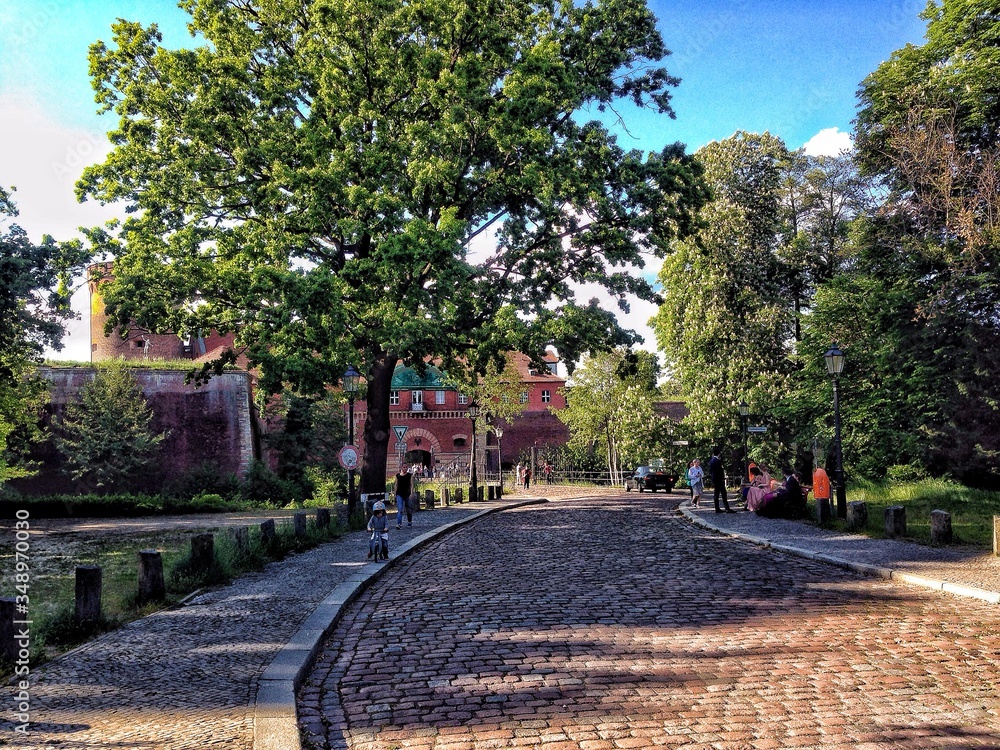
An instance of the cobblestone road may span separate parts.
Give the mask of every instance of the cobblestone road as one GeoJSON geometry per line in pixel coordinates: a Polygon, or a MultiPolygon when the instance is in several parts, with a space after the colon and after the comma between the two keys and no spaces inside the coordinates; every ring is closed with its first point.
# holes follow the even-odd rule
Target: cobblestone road
{"type": "Polygon", "coordinates": [[[543,747],[547,750],[631,748],[840,748],[847,749],[1000,747],[1000,622],[996,605],[869,578],[704,531],[671,513],[678,499],[621,497],[558,502],[495,514],[448,535],[404,560],[355,603],[327,642],[298,698],[304,746],[372,750],[466,750],[543,747]]]}

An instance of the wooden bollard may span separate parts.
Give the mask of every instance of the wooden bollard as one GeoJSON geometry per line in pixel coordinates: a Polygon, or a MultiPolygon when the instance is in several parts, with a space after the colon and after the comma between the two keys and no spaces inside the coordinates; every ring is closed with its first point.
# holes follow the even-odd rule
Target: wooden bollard
{"type": "Polygon", "coordinates": [[[155,550],[139,550],[138,555],[138,599],[140,604],[152,601],[159,601],[165,598],[165,586],[161,553],[155,550]]]}
{"type": "Polygon", "coordinates": [[[479,502],[485,502],[485,488],[481,485],[477,487],[477,493],[478,497],[477,498],[479,502]]]}
{"type": "Polygon", "coordinates": [[[238,554],[246,555],[249,551],[249,531],[247,527],[231,527],[226,531],[233,542],[238,554]]]}
{"type": "Polygon", "coordinates": [[[207,570],[212,566],[214,559],[214,535],[211,533],[203,533],[192,536],[191,543],[191,562],[193,571],[202,571],[207,570]]]}
{"type": "Polygon", "coordinates": [[[1000,516],[993,516],[993,552],[995,556],[1000,556],[1000,516]]]}
{"type": "Polygon", "coordinates": [[[832,504],[830,498],[816,498],[816,519],[819,524],[825,524],[830,522],[832,517],[832,504]]]}
{"type": "Polygon", "coordinates": [[[461,504],[464,500],[464,492],[462,487],[458,487],[455,491],[455,503],[461,504]]]}
{"type": "Polygon", "coordinates": [[[933,544],[951,544],[953,537],[951,515],[947,511],[941,510],[931,510],[931,540],[933,544]]]}
{"type": "Polygon", "coordinates": [[[445,487],[442,491],[442,498],[444,506],[449,506],[451,503],[451,491],[449,487],[445,487]]]}
{"type": "Polygon", "coordinates": [[[887,537],[892,538],[905,536],[906,530],[906,525],[905,506],[899,505],[895,505],[886,507],[884,514],[885,533],[887,537]]]}
{"type": "Polygon", "coordinates": [[[866,503],[862,501],[852,501],[847,504],[847,515],[846,520],[848,529],[855,530],[866,528],[868,523],[868,515],[866,503]]]}
{"type": "Polygon", "coordinates": [[[14,597],[0,597],[0,661],[12,663],[18,658],[19,645],[15,640],[15,631],[14,620],[25,618],[15,616],[16,608],[16,601],[14,597]]]}
{"type": "Polygon", "coordinates": [[[260,523],[260,530],[263,541],[266,543],[272,542],[275,538],[276,534],[275,521],[272,519],[268,519],[260,523]]]}
{"type": "Polygon", "coordinates": [[[305,537],[307,530],[307,515],[305,511],[296,511],[293,516],[293,528],[295,537],[305,537]]]}
{"type": "Polygon", "coordinates": [[[487,497],[488,495],[488,500],[492,502],[496,499],[496,489],[495,485],[488,485],[488,490],[487,497]]]}
{"type": "Polygon", "coordinates": [[[407,501],[407,505],[408,509],[412,512],[416,512],[420,510],[420,495],[418,491],[414,490],[411,494],[407,501]]]}
{"type": "Polygon", "coordinates": [[[433,490],[428,489],[424,491],[424,500],[425,508],[430,509],[435,509],[435,494],[433,490]]]}
{"type": "Polygon", "coordinates": [[[350,522],[349,517],[349,508],[347,504],[338,504],[336,507],[336,517],[338,526],[342,528],[347,528],[350,522]]]}
{"type": "Polygon", "coordinates": [[[102,569],[97,565],[76,566],[75,587],[75,610],[74,614],[76,622],[98,622],[101,618],[102,576],[102,569]]]}
{"type": "Polygon", "coordinates": [[[496,490],[496,499],[501,500],[504,492],[503,488],[502,477],[501,482],[497,485],[496,490]]]}
{"type": "Polygon", "coordinates": [[[316,510],[316,516],[315,521],[317,529],[327,529],[330,527],[331,519],[330,509],[326,508],[320,508],[316,510]]]}

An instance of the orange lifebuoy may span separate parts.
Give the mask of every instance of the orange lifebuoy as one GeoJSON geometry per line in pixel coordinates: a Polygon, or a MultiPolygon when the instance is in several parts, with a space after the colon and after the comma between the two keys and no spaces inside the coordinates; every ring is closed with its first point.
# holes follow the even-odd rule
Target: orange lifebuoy
{"type": "Polygon", "coordinates": [[[824,498],[828,500],[831,496],[829,477],[822,467],[815,469],[813,473],[813,497],[819,499],[824,498]]]}

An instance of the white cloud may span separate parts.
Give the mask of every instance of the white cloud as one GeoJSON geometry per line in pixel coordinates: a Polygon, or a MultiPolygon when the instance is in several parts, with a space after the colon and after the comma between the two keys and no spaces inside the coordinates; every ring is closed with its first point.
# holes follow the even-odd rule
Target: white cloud
{"type": "Polygon", "coordinates": [[[836,156],[844,150],[850,150],[853,146],[853,141],[850,133],[841,131],[836,127],[821,130],[806,142],[803,147],[807,156],[836,156]]]}
{"type": "MultiPolygon", "coordinates": [[[[78,227],[99,225],[122,213],[92,201],[82,204],[76,200],[73,187],[85,166],[102,160],[111,148],[104,134],[64,126],[47,117],[29,94],[5,91],[5,102],[0,114],[0,184],[6,188],[17,187],[12,196],[20,214],[13,221],[24,229],[32,241],[39,242],[44,234],[52,235],[57,241],[81,237],[78,227]]],[[[48,354],[61,359],[90,360],[89,296],[84,288],[74,296],[73,307],[81,315],[81,319],[68,321],[63,351],[48,354]]]]}

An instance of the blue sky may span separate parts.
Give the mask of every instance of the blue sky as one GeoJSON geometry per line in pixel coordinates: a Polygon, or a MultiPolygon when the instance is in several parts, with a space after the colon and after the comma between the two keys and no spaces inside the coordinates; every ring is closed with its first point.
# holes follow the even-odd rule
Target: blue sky
{"type": "MultiPolygon", "coordinates": [[[[861,80],[902,45],[922,42],[925,25],[918,17],[925,0],[752,0],[651,0],[651,5],[671,55],[665,63],[683,81],[674,94],[675,120],[622,108],[629,128],[619,132],[621,146],[653,150],[679,140],[692,150],[741,130],[776,133],[790,147],[830,153],[847,144],[856,105],[855,93],[861,80]]],[[[60,239],[75,236],[78,226],[96,224],[117,214],[114,208],[76,204],[72,186],[84,165],[101,159],[108,149],[105,133],[115,125],[109,116],[97,117],[87,69],[87,49],[96,39],[110,40],[110,26],[117,17],[159,24],[167,46],[191,45],[185,26],[188,16],[170,0],[3,0],[0,10],[0,185],[18,187],[14,196],[22,213],[18,221],[36,241],[45,231],[60,239]]],[[[89,359],[88,320],[73,325],[63,358],[89,359]]],[[[646,348],[655,348],[645,324],[653,310],[637,304],[625,324],[647,335],[646,348]]],[[[86,314],[85,300],[77,305],[86,314]]]]}

